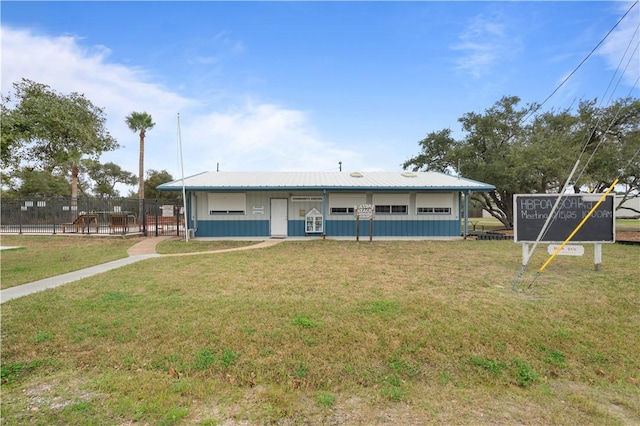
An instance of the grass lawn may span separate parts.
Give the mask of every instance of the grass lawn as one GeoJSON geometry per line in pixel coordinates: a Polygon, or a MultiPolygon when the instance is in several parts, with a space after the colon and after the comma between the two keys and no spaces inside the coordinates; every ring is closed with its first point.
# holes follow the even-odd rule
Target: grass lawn
{"type": "Polygon", "coordinates": [[[170,240],[166,240],[160,243],[156,248],[156,252],[160,254],[168,254],[189,253],[210,251],[230,249],[254,245],[261,241],[248,241],[244,240],[240,241],[226,240],[191,240],[187,243],[182,239],[175,238],[170,240]]]}
{"type": "Polygon", "coordinates": [[[620,220],[616,220],[616,229],[618,230],[635,231],[640,231],[640,219],[618,219],[620,220]]]}
{"type": "MultiPolygon", "coordinates": [[[[490,217],[492,218],[469,218],[469,231],[473,231],[475,225],[475,231],[490,231],[500,229],[504,229],[504,226],[498,219],[490,217]]],[[[616,230],[633,231],[640,231],[640,219],[617,219],[615,224],[616,230]]]]}
{"type": "MultiPolygon", "coordinates": [[[[115,238],[97,237],[93,238],[61,236],[32,236],[2,235],[1,244],[8,247],[20,247],[17,249],[0,251],[0,290],[15,286],[89,267],[127,257],[127,250],[136,243],[140,242],[142,238],[115,238]]],[[[157,252],[161,254],[168,254],[216,250],[240,247],[257,243],[249,241],[190,241],[188,245],[182,240],[175,238],[164,242],[158,246],[157,252]]]]}
{"type": "Polygon", "coordinates": [[[511,287],[521,262],[521,247],[510,241],[385,241],[363,242],[320,240],[312,241],[287,241],[266,249],[152,259],[2,304],[2,423],[8,425],[128,424],[165,425],[316,424],[364,425],[375,424],[590,424],[640,424],[640,326],[639,247],[615,244],[604,244],[602,271],[593,271],[593,246],[586,245],[585,257],[557,257],[530,288],[535,271],[548,256],[543,249],[537,252],[516,293],[511,287]]]}
{"type": "Polygon", "coordinates": [[[21,247],[17,249],[0,251],[0,288],[3,289],[66,273],[107,262],[127,257],[127,249],[138,242],[140,238],[123,239],[119,238],[60,236],[33,236],[3,235],[0,241],[1,245],[7,247],[21,247]]]}

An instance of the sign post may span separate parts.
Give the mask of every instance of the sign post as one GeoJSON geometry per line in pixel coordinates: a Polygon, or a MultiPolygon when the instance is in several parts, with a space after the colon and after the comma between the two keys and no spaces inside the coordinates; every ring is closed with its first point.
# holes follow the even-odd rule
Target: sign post
{"type": "Polygon", "coordinates": [[[369,220],[369,241],[372,242],[373,232],[374,205],[370,204],[362,204],[355,206],[354,210],[356,217],[356,241],[360,241],[359,240],[360,218],[369,220]]]}

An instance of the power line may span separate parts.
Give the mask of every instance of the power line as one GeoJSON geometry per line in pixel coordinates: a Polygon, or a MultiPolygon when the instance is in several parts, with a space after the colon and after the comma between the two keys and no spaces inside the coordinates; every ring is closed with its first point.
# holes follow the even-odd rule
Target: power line
{"type": "Polygon", "coordinates": [[[555,95],[558,91],[578,70],[595,52],[600,46],[610,35],[625,18],[630,12],[638,3],[638,0],[636,0],[616,23],[599,42],[578,65],[574,69],[568,76],[564,78],[562,82],[545,98],[543,102],[538,105],[537,108],[533,108],[521,121],[522,122],[526,121],[531,115],[537,112],[549,99],[555,95]]]}
{"type": "MultiPolygon", "coordinates": [[[[595,130],[601,119],[599,116],[598,122],[591,133],[588,136],[582,151],[579,156],[561,192],[560,192],[551,212],[538,236],[532,250],[527,252],[527,261],[525,262],[512,283],[512,289],[516,291],[519,281],[526,270],[528,265],[528,260],[533,254],[539,242],[547,231],[547,227],[560,200],[580,162],[580,160],[585,151],[590,139],[596,130],[595,130]]],[[[531,115],[536,113],[578,70],[593,54],[638,3],[636,0],[625,13],[608,32],[602,39],[576,67],[547,97],[544,101],[522,118],[521,123],[527,120],[531,115]]],[[[620,67],[639,28],[636,29],[630,43],[621,59],[605,93],[604,98],[615,78],[615,75],[620,67]]],[[[579,176],[574,182],[578,182],[602,141],[601,138],[589,159],[582,169],[579,176]]],[[[618,85],[637,49],[636,46],[616,86],[618,85]]],[[[607,126],[607,132],[620,112],[620,107],[614,117],[607,126]]],[[[638,153],[635,153],[629,163],[630,165],[632,160],[638,153]]],[[[638,84],[636,80],[634,87],[638,84]]]]}

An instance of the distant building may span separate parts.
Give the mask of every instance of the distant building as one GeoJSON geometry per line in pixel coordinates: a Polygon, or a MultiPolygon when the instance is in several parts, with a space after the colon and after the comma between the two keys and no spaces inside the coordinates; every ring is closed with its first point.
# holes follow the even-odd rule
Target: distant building
{"type": "Polygon", "coordinates": [[[616,195],[615,204],[615,218],[627,218],[631,219],[636,218],[640,218],[640,196],[629,198],[622,204],[623,199],[623,195],[616,195]]]}
{"type": "MultiPolygon", "coordinates": [[[[374,212],[373,235],[395,237],[448,237],[461,235],[463,211],[463,194],[490,191],[496,188],[489,184],[434,172],[365,172],[361,173],[331,172],[207,172],[160,185],[159,191],[182,191],[184,185],[187,200],[188,226],[195,237],[291,237],[314,236],[343,237],[356,235],[356,213],[361,205],[363,214],[369,209],[374,212]]],[[[369,236],[369,219],[360,225],[359,236],[369,236]]]]}

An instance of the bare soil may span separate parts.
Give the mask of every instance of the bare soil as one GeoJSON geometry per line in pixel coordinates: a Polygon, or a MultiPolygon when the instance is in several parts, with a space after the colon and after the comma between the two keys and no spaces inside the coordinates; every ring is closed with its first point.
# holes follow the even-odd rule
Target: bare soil
{"type": "Polygon", "coordinates": [[[616,234],[616,241],[629,241],[640,242],[640,231],[617,231],[616,234]]]}

